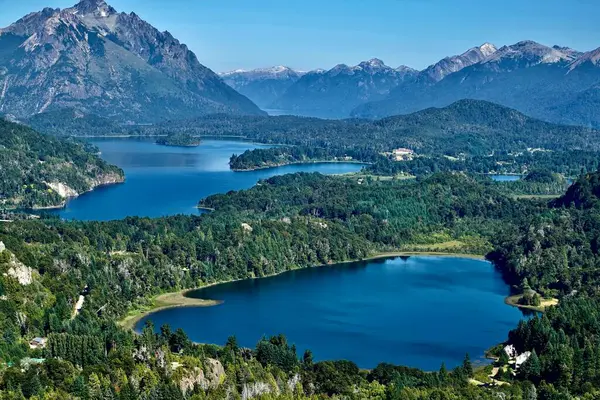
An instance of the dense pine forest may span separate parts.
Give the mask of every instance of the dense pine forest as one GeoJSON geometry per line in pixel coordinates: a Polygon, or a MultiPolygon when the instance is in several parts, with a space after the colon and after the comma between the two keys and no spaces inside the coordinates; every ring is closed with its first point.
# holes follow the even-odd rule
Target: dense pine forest
{"type": "MultiPolygon", "coordinates": [[[[583,175],[562,197],[552,201],[518,199],[498,184],[460,174],[444,173],[410,181],[297,174],[271,178],[246,191],[211,196],[200,203],[215,210],[202,216],[181,216],[157,219],[135,218],[110,222],[66,222],[51,218],[0,224],[0,239],[6,248],[0,254],[0,319],[1,399],[210,399],[237,398],[460,399],[569,399],[578,396],[592,399],[600,393],[600,375],[597,308],[600,173],[583,175]],[[439,371],[429,372],[383,364],[370,371],[359,370],[350,360],[314,362],[311,353],[301,354],[282,336],[262,339],[253,349],[240,348],[233,336],[222,346],[192,344],[183,331],[148,326],[138,336],[114,323],[130,310],[150,305],[154,294],[235,279],[261,277],[288,270],[362,258],[388,250],[440,250],[487,255],[517,290],[559,300],[559,305],[507,332],[507,341],[520,352],[531,351],[533,356],[513,374],[498,349],[491,353],[499,355],[497,379],[508,384],[486,387],[473,384],[481,378],[466,356],[464,364],[448,370],[442,363],[439,371]],[[48,338],[45,348],[29,349],[29,342],[35,337],[48,338]],[[74,306],[81,295],[85,302],[79,312],[74,306]],[[441,246],[451,241],[453,248],[441,246]]],[[[528,178],[537,184],[550,183],[552,175],[541,171],[528,178]]]]}
{"type": "Polygon", "coordinates": [[[8,122],[0,117],[0,208],[28,208],[58,206],[64,203],[65,197],[83,193],[100,184],[117,182],[123,180],[123,172],[118,168],[109,165],[97,155],[97,150],[86,144],[72,140],[62,140],[38,133],[25,126],[8,122]]]}

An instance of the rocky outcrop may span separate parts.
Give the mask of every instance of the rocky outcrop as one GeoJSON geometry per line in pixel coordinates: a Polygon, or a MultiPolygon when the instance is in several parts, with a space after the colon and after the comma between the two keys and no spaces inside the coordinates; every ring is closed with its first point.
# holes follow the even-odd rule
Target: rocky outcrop
{"type": "Polygon", "coordinates": [[[11,255],[11,258],[9,262],[9,266],[8,271],[3,275],[9,276],[17,280],[19,284],[25,286],[30,285],[33,281],[33,270],[20,262],[14,255],[11,255]]]}
{"type": "Polygon", "coordinates": [[[45,183],[60,196],[63,198],[75,197],[79,195],[79,193],[65,184],[61,182],[47,182],[49,183],[45,183]]]}
{"type": "Polygon", "coordinates": [[[4,252],[6,249],[6,248],[3,242],[1,240],[0,243],[0,253],[4,252]]]}
{"type": "Polygon", "coordinates": [[[91,180],[92,189],[100,186],[120,183],[124,183],[124,178],[122,174],[116,173],[106,173],[108,174],[103,174],[91,180]]]}
{"type": "Polygon", "coordinates": [[[242,390],[242,400],[246,400],[258,397],[267,394],[271,393],[273,390],[269,384],[262,382],[255,382],[253,383],[248,383],[243,385],[242,390]]]}
{"type": "Polygon", "coordinates": [[[207,358],[205,365],[205,379],[203,383],[203,387],[210,388],[214,388],[220,385],[224,380],[226,376],[224,368],[220,361],[215,359],[207,358]]]}
{"type": "MultiPolygon", "coordinates": [[[[179,387],[184,394],[191,392],[197,387],[201,388],[203,390],[215,389],[222,384],[226,377],[225,371],[220,361],[208,358],[206,361],[204,370],[200,368],[196,367],[183,373],[179,381],[179,387]]],[[[175,370],[181,367],[177,362],[175,370]]]]}
{"type": "Polygon", "coordinates": [[[291,392],[294,392],[297,386],[297,385],[301,383],[301,376],[298,374],[296,374],[290,378],[287,383],[288,390],[291,392]]]}
{"type": "MultiPolygon", "coordinates": [[[[96,177],[88,179],[89,189],[88,191],[94,190],[96,187],[107,185],[121,183],[125,181],[123,175],[116,173],[106,173],[108,174],[103,174],[96,177]]],[[[61,197],[65,199],[77,197],[82,194],[70,187],[66,184],[62,182],[44,182],[48,187],[53,190],[61,197]]]]}

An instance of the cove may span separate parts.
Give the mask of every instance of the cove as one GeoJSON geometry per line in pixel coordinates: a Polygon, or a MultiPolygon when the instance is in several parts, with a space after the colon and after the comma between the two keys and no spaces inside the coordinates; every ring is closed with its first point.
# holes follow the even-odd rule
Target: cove
{"type": "Polygon", "coordinates": [[[67,202],[66,207],[52,212],[65,219],[106,221],[124,218],[130,216],[157,217],[181,214],[198,214],[204,212],[195,208],[199,200],[213,194],[250,188],[260,180],[276,175],[299,172],[318,172],[326,174],[339,174],[360,171],[362,164],[342,163],[298,164],[269,169],[246,172],[234,172],[229,169],[229,159],[233,153],[240,154],[249,149],[271,147],[243,141],[204,139],[200,146],[191,148],[162,146],[154,144],[156,138],[107,138],[91,140],[100,150],[103,159],[122,168],[125,172],[126,183],[102,187],[67,202]]]}
{"type": "Polygon", "coordinates": [[[191,292],[188,296],[223,301],[220,305],[209,307],[186,307],[166,309],[147,316],[138,322],[135,329],[139,331],[150,318],[158,331],[163,324],[168,324],[174,329],[183,328],[192,340],[201,343],[224,344],[230,335],[235,334],[240,345],[253,348],[261,337],[283,333],[297,346],[299,357],[306,348],[312,350],[316,360],[349,359],[362,368],[372,368],[382,361],[436,371],[444,361],[449,368],[460,365],[467,351],[474,360],[483,361],[483,354],[486,349],[507,339],[507,332],[515,327],[523,315],[518,309],[505,305],[503,300],[511,291],[490,263],[482,260],[448,257],[414,256],[381,260],[374,260],[292,271],[274,277],[221,284],[191,292]]]}

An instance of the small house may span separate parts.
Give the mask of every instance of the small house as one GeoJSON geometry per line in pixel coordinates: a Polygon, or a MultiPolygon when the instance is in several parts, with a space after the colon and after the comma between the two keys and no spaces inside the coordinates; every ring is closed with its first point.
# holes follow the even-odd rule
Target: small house
{"type": "Polygon", "coordinates": [[[395,160],[398,161],[408,160],[412,160],[412,159],[414,155],[414,151],[410,149],[404,148],[398,148],[393,150],[392,154],[395,160]]]}
{"type": "Polygon", "coordinates": [[[30,349],[41,349],[45,348],[47,343],[47,339],[45,338],[40,337],[36,337],[32,339],[29,344],[30,349]]]}

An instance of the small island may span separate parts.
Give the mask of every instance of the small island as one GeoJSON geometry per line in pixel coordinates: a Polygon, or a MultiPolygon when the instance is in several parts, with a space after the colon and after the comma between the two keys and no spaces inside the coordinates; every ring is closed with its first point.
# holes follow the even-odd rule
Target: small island
{"type": "Polygon", "coordinates": [[[156,142],[157,144],[166,146],[183,147],[196,147],[200,145],[202,140],[189,134],[183,134],[173,134],[168,136],[160,137],[156,142]]]}

